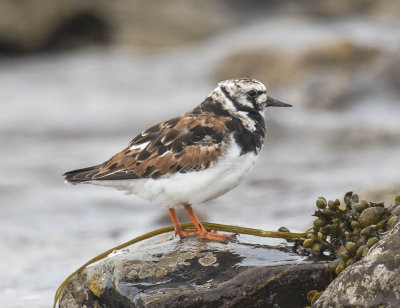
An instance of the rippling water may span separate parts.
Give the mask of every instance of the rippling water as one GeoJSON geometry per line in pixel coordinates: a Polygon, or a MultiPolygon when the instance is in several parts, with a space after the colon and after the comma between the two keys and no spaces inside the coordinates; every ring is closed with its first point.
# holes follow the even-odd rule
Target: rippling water
{"type": "MultiPolygon", "coordinates": [[[[68,170],[102,162],[126,145],[137,133],[153,124],[191,109],[201,101],[215,85],[212,74],[216,65],[228,52],[244,46],[283,46],[295,50],[329,38],[345,38],[395,50],[400,47],[400,38],[396,27],[366,20],[323,23],[279,19],[254,23],[187,48],[161,55],[143,55],[116,49],[89,49],[59,54],[0,60],[0,143],[2,175],[0,179],[0,249],[2,253],[0,295],[3,307],[48,307],[59,283],[70,273],[91,257],[130,238],[166,224],[162,219],[166,211],[133,196],[125,196],[119,191],[87,185],[69,186],[64,184],[61,174],[68,170]]],[[[400,128],[398,99],[379,93],[374,97],[368,97],[346,110],[330,111],[296,108],[296,101],[290,101],[295,108],[281,110],[277,108],[267,111],[268,139],[255,169],[240,187],[198,209],[210,221],[273,229],[282,225],[292,229],[304,230],[311,222],[315,199],[321,194],[331,199],[341,196],[348,190],[365,191],[372,187],[400,187],[399,170],[400,128]]],[[[285,101],[285,90],[271,95],[285,101]]]]}

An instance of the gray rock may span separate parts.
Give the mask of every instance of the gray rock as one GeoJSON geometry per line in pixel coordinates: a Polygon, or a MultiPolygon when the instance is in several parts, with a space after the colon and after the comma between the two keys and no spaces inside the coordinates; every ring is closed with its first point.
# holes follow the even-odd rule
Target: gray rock
{"type": "Polygon", "coordinates": [[[346,269],[332,282],[313,307],[323,308],[330,307],[400,307],[400,219],[397,219],[388,235],[371,248],[366,257],[346,269]]]}
{"type": "Polygon", "coordinates": [[[311,289],[324,289],[333,278],[327,268],[327,261],[312,262],[305,256],[300,256],[294,253],[292,244],[285,241],[248,236],[238,236],[237,240],[225,244],[212,242],[197,237],[181,239],[171,234],[167,234],[145,242],[133,251],[120,251],[100,262],[86,269],[69,283],[60,301],[60,307],[228,307],[304,307],[308,304],[306,294],[311,289]]]}

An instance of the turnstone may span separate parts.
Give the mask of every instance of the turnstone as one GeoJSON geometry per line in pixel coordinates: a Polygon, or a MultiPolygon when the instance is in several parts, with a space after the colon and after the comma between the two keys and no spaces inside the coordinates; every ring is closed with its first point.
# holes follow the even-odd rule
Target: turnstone
{"type": "Polygon", "coordinates": [[[127,147],[102,164],[86,168],[70,171],[64,174],[67,183],[88,183],[112,187],[141,197],[168,208],[177,236],[191,236],[196,234],[211,240],[222,241],[232,234],[218,234],[214,232],[207,232],[193,212],[192,205],[197,205],[220,196],[237,186],[252,168],[264,143],[265,132],[264,109],[269,106],[284,107],[292,106],[267,96],[266,87],[257,80],[245,78],[221,81],[199,106],[184,114],[151,127],[134,138],[127,147]],[[176,215],[174,208],[182,205],[194,224],[197,230],[183,230],[176,215]]]}

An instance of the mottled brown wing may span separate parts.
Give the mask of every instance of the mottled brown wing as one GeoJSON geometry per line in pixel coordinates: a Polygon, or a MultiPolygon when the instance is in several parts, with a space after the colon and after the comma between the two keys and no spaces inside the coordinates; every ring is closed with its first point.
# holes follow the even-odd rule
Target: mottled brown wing
{"type": "Polygon", "coordinates": [[[79,177],[71,175],[68,181],[73,182],[93,180],[113,180],[147,178],[157,178],[166,174],[193,172],[207,168],[221,156],[228,146],[229,138],[229,132],[225,124],[231,118],[219,116],[209,113],[204,113],[199,115],[186,115],[163,122],[148,129],[132,140],[128,147],[114,156],[103,164],[93,167],[83,169],[79,177]]]}

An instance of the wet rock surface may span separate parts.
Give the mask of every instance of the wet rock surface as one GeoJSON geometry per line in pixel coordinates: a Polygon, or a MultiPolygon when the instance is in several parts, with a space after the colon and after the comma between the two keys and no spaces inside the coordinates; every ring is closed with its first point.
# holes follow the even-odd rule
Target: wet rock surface
{"type": "Polygon", "coordinates": [[[346,269],[332,282],[313,307],[323,308],[328,307],[400,307],[400,218],[397,219],[388,235],[371,248],[366,257],[346,269]]]}
{"type": "Polygon", "coordinates": [[[312,289],[324,289],[333,278],[328,270],[326,260],[312,261],[307,257],[295,254],[291,243],[285,241],[247,236],[238,236],[237,240],[226,244],[210,242],[196,237],[183,239],[167,234],[145,242],[139,247],[117,252],[100,262],[86,269],[69,283],[60,302],[60,307],[229,307],[305,307],[307,303],[307,292],[312,289]]]}

